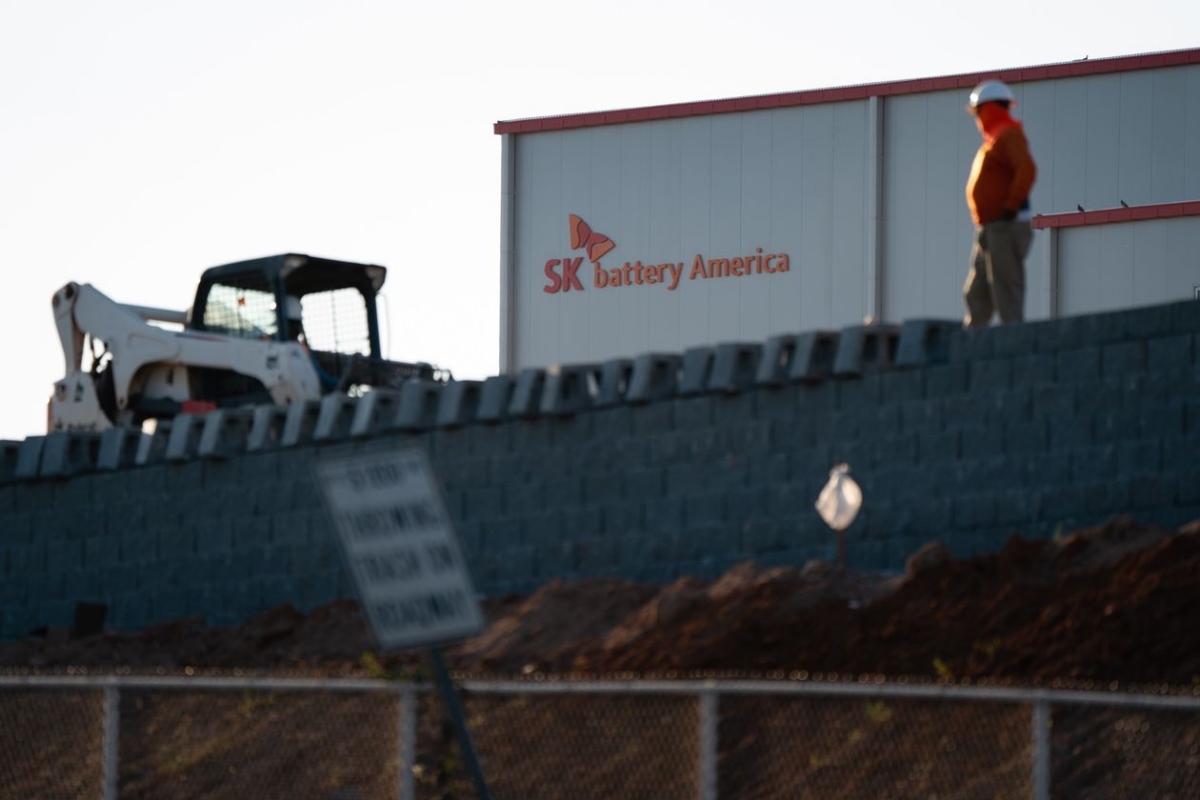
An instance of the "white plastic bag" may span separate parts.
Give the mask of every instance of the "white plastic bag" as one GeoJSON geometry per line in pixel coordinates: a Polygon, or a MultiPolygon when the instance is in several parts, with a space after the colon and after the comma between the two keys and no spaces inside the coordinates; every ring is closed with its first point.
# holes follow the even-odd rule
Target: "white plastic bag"
{"type": "Polygon", "coordinates": [[[861,489],[849,474],[849,466],[843,463],[835,466],[830,473],[830,479],[821,492],[815,506],[824,521],[833,529],[839,531],[845,530],[854,520],[862,505],[863,498],[861,489]]]}

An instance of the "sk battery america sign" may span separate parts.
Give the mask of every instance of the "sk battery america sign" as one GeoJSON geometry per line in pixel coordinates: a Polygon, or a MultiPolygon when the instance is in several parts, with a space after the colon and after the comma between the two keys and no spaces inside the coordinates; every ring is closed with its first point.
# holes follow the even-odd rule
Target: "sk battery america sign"
{"type": "Polygon", "coordinates": [[[747,278],[790,272],[790,258],[788,253],[765,252],[764,247],[755,247],[753,253],[710,257],[698,252],[688,260],[661,262],[651,260],[625,260],[624,264],[605,266],[601,259],[618,248],[611,238],[594,230],[579,216],[572,214],[568,217],[570,249],[574,251],[582,250],[585,255],[548,259],[542,268],[546,279],[543,290],[547,295],[575,291],[615,289],[638,286],[659,286],[673,292],[686,282],[724,278],[747,278]],[[590,263],[590,270],[582,267],[585,256],[590,263]]]}

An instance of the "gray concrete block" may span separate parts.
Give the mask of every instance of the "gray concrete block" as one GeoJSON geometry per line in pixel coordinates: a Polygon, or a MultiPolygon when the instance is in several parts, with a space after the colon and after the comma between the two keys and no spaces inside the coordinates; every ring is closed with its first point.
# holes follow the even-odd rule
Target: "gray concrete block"
{"type": "Polygon", "coordinates": [[[592,407],[599,388],[602,366],[596,365],[555,365],[545,371],[538,412],[545,415],[569,415],[576,414],[592,407]]]}
{"type": "MultiPolygon", "coordinates": [[[[1179,502],[1188,506],[1200,506],[1200,467],[1193,465],[1188,469],[1177,473],[1177,481],[1176,492],[1179,502]]],[[[1200,512],[1193,519],[1200,520],[1200,512]]]]}
{"type": "Polygon", "coordinates": [[[435,426],[439,402],[439,397],[444,385],[439,382],[412,378],[403,383],[398,409],[391,426],[400,431],[418,431],[427,430],[435,426]]]}
{"type": "Polygon", "coordinates": [[[988,334],[991,339],[991,355],[997,357],[1019,357],[1029,355],[1037,352],[1039,339],[1046,332],[1044,323],[1018,323],[1016,324],[998,325],[988,330],[988,334]]]}
{"type": "Polygon", "coordinates": [[[1135,340],[1106,345],[1101,348],[1101,372],[1106,377],[1124,377],[1142,370],[1146,367],[1147,351],[1145,340],[1135,340]]]}
{"type": "Polygon", "coordinates": [[[1049,445],[1048,423],[1044,420],[1025,421],[1008,422],[1004,429],[1004,450],[1011,455],[1020,455],[1025,456],[1046,451],[1049,445]]]}
{"type": "Polygon", "coordinates": [[[1057,379],[1057,362],[1054,355],[1045,353],[1029,354],[1012,358],[1012,382],[1014,386],[1024,386],[1037,387],[1045,384],[1054,383],[1057,379]]]}
{"type": "Polygon", "coordinates": [[[279,444],[284,447],[289,447],[313,440],[313,435],[320,415],[321,405],[320,401],[307,401],[294,403],[288,406],[279,444]]]}
{"type": "Polygon", "coordinates": [[[1177,334],[1200,333],[1200,303],[1195,300],[1188,300],[1167,305],[1164,309],[1171,322],[1171,332],[1177,334]]]}
{"type": "Polygon", "coordinates": [[[889,368],[894,364],[899,338],[899,327],[894,325],[865,325],[844,328],[841,332],[833,368],[833,376],[838,377],[855,377],[889,368]]]}
{"type": "Polygon", "coordinates": [[[313,441],[328,441],[348,438],[351,433],[352,425],[356,417],[359,398],[337,393],[331,393],[321,398],[317,417],[312,434],[313,441]]]}
{"type": "Polygon", "coordinates": [[[530,418],[539,415],[545,379],[545,370],[534,368],[526,368],[521,371],[516,379],[515,384],[507,410],[507,416],[515,418],[530,418]]]}
{"type": "Polygon", "coordinates": [[[836,331],[819,330],[800,334],[796,338],[787,373],[788,380],[810,384],[819,382],[832,376],[840,347],[841,332],[836,331]]]}
{"type": "Polygon", "coordinates": [[[996,501],[993,493],[983,492],[963,494],[952,499],[952,519],[955,526],[966,530],[977,529],[992,524],[995,518],[996,510],[996,501]]]}
{"type": "Polygon", "coordinates": [[[599,510],[589,509],[581,509],[577,507],[564,507],[561,511],[560,517],[561,525],[561,535],[564,540],[576,541],[596,538],[602,536],[604,528],[602,515],[599,510]]]}
{"type": "Polygon", "coordinates": [[[940,400],[927,400],[904,403],[898,406],[899,420],[899,429],[904,432],[920,435],[942,432],[948,428],[955,428],[946,424],[947,410],[947,404],[940,400]]]}
{"type": "Polygon", "coordinates": [[[668,498],[666,499],[647,501],[644,507],[644,530],[649,534],[672,533],[682,531],[685,523],[684,512],[684,504],[682,498],[668,498]]]}
{"type": "Polygon", "coordinates": [[[1141,415],[1135,404],[1126,406],[1117,406],[1095,415],[1095,437],[1098,442],[1117,442],[1135,439],[1141,435],[1141,415]]]}
{"type": "Polygon", "coordinates": [[[679,397],[670,403],[674,427],[682,433],[686,433],[713,425],[715,404],[712,397],[702,396],[679,397]]]}
{"type": "Polygon", "coordinates": [[[640,356],[635,359],[626,395],[627,402],[635,404],[647,403],[672,397],[678,391],[683,361],[681,356],[674,354],[659,354],[653,353],[640,356]]]}
{"type": "Polygon", "coordinates": [[[1107,479],[1082,485],[1087,510],[1092,513],[1114,515],[1126,513],[1132,508],[1130,490],[1130,484],[1126,481],[1114,480],[1111,476],[1107,479]]]}
{"type": "Polygon", "coordinates": [[[1049,349],[1070,350],[1079,348],[1094,347],[1127,339],[1126,316],[1121,312],[1108,312],[1106,313],[1068,317],[1058,320],[1058,337],[1039,343],[1043,350],[1049,349]]]}
{"type": "Polygon", "coordinates": [[[678,388],[678,393],[683,396],[699,394],[707,390],[710,382],[715,354],[714,348],[702,346],[690,348],[684,352],[678,388]]]}
{"type": "Polygon", "coordinates": [[[502,421],[508,417],[516,384],[514,380],[509,375],[500,375],[487,378],[483,385],[478,409],[475,418],[481,422],[494,423],[502,421]]]}
{"type": "Polygon", "coordinates": [[[952,334],[963,329],[961,320],[915,319],[905,321],[901,326],[896,353],[895,366],[904,369],[929,366],[949,361],[950,342],[952,334]]]}
{"type": "Polygon", "coordinates": [[[1162,475],[1140,475],[1131,478],[1129,482],[1130,490],[1130,508],[1134,511],[1167,507],[1173,504],[1175,500],[1175,479],[1162,475]]]}
{"type": "Polygon", "coordinates": [[[451,381],[444,386],[440,393],[435,422],[438,427],[457,427],[467,425],[475,421],[482,400],[484,383],[480,381],[451,381]]]}
{"type": "Polygon", "coordinates": [[[197,456],[201,436],[203,432],[204,420],[202,416],[191,414],[180,414],[172,420],[165,452],[165,460],[169,462],[180,462],[190,460],[197,456]]]}
{"type": "Polygon", "coordinates": [[[135,458],[135,462],[138,466],[142,466],[163,463],[166,458],[166,453],[173,424],[172,420],[157,420],[153,432],[143,435],[138,443],[138,448],[135,458]]]}
{"type": "Polygon", "coordinates": [[[756,343],[725,343],[717,345],[714,352],[712,368],[708,384],[709,391],[729,393],[740,392],[755,385],[763,355],[763,345],[756,343]]]}
{"type": "Polygon", "coordinates": [[[1162,442],[1158,440],[1141,440],[1118,444],[1116,448],[1118,460],[1119,476],[1141,476],[1161,473],[1162,464],[1162,442]]]}
{"type": "Polygon", "coordinates": [[[951,334],[949,346],[949,359],[952,364],[957,363],[972,362],[978,360],[994,357],[992,328],[972,328],[961,330],[951,334]]]}
{"type": "Polygon", "coordinates": [[[633,437],[639,437],[669,433],[673,432],[676,428],[674,417],[675,403],[657,402],[637,409],[631,419],[633,437]]]}
{"type": "Polygon", "coordinates": [[[39,473],[42,477],[67,477],[81,473],[93,471],[98,460],[100,440],[98,434],[56,432],[48,435],[43,443],[39,473]]]}
{"type": "Polygon", "coordinates": [[[1002,458],[997,461],[998,468],[994,475],[988,477],[988,481],[997,485],[1015,485],[1019,484],[1036,489],[1040,488],[1073,485],[1072,472],[1072,455],[1068,453],[1045,453],[1029,455],[1022,458],[1002,458]]]}
{"type": "Polygon", "coordinates": [[[1126,310],[1124,314],[1126,335],[1130,338],[1148,338],[1169,336],[1173,333],[1171,315],[1165,312],[1164,306],[1156,305],[1126,310]]]}
{"type": "Polygon", "coordinates": [[[41,462],[46,436],[29,436],[20,445],[13,477],[19,480],[36,480],[40,474],[41,462]]]}
{"type": "Polygon", "coordinates": [[[593,404],[598,408],[604,408],[621,404],[625,401],[627,392],[632,382],[634,363],[632,359],[622,359],[611,359],[601,364],[598,388],[593,404]]]}
{"type": "Polygon", "coordinates": [[[781,386],[789,381],[789,371],[796,349],[797,336],[793,334],[786,334],[769,338],[763,347],[755,377],[755,383],[761,386],[770,387],[776,387],[781,386]]]}
{"type": "Polygon", "coordinates": [[[1147,341],[1147,360],[1146,365],[1150,370],[1160,372],[1170,372],[1191,367],[1194,362],[1194,337],[1191,333],[1180,335],[1152,338],[1147,341]]]}
{"type": "Polygon", "coordinates": [[[1011,358],[994,358],[972,362],[970,366],[969,388],[972,393],[990,393],[1006,390],[1012,387],[1013,381],[1013,363],[1011,358]]]}
{"type": "Polygon", "coordinates": [[[283,441],[290,407],[270,405],[254,407],[251,427],[247,442],[247,452],[252,453],[281,446],[283,441]]]}
{"type": "Polygon", "coordinates": [[[1118,456],[1116,445],[1108,444],[1102,444],[1082,450],[1075,450],[1070,453],[1070,480],[1076,483],[1102,480],[1106,477],[1116,477],[1117,470],[1120,469],[1120,456],[1118,456]]]}
{"type": "Polygon", "coordinates": [[[885,373],[879,376],[882,400],[885,405],[881,408],[894,409],[897,404],[909,401],[919,401],[925,397],[926,370],[909,370],[907,371],[893,371],[885,373]]]}
{"type": "MultiPolygon", "coordinates": [[[[1140,434],[1145,437],[1165,439],[1185,436],[1187,431],[1186,416],[1186,404],[1177,401],[1140,407],[1138,411],[1140,434]]],[[[1200,450],[1196,459],[1200,462],[1200,450]]]]}
{"type": "Polygon", "coordinates": [[[617,541],[608,539],[592,537],[573,542],[576,566],[580,573],[591,576],[596,576],[619,565],[620,561],[617,541]]]}
{"type": "Polygon", "coordinates": [[[253,427],[255,411],[251,408],[240,408],[236,409],[218,409],[205,415],[203,428],[197,447],[197,455],[202,458],[228,458],[245,453],[249,445],[251,431],[253,427]]]}
{"type": "Polygon", "coordinates": [[[16,479],[17,468],[19,460],[20,451],[24,441],[0,440],[0,486],[11,482],[16,479]]]}
{"type": "Polygon", "coordinates": [[[1163,441],[1162,465],[1165,472],[1176,474],[1189,472],[1200,468],[1200,437],[1194,434],[1190,436],[1176,437],[1166,437],[1163,441]]]}
{"type": "Polygon", "coordinates": [[[1045,417],[1049,429],[1050,441],[1050,449],[1056,451],[1070,451],[1082,448],[1090,448],[1093,443],[1094,419],[1088,415],[1076,415],[1062,418],[1045,417]]]}

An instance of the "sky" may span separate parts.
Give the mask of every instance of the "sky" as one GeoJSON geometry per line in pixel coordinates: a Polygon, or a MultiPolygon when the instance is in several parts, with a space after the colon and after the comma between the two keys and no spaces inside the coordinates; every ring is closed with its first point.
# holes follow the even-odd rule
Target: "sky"
{"type": "Polygon", "coordinates": [[[1190,0],[970,3],[947,1],[805,3],[768,1],[646,0],[417,3],[394,0],[0,0],[0,439],[17,440],[45,432],[48,394],[66,370],[49,300],[68,281],[92,284],[118,302],[183,310],[190,305],[200,272],[211,266],[289,251],[383,265],[389,268],[382,306],[385,356],[443,366],[459,378],[483,378],[499,372],[500,140],[491,126],[501,120],[907,79],[1200,46],[1200,4],[1190,0]]]}

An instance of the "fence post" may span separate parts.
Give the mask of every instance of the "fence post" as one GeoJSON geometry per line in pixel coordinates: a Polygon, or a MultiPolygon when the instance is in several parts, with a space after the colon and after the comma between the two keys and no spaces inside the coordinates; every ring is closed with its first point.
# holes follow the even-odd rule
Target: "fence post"
{"type": "Polygon", "coordinates": [[[399,800],[416,800],[414,773],[417,729],[417,695],[412,685],[405,685],[399,692],[400,709],[399,722],[399,800]]]}
{"type": "Polygon", "coordinates": [[[1033,730],[1032,743],[1032,800],[1049,800],[1051,779],[1050,770],[1050,714],[1049,703],[1046,699],[1038,698],[1033,701],[1032,714],[1032,726],[1033,730]]]}
{"type": "Polygon", "coordinates": [[[718,734],[718,692],[712,688],[701,691],[699,698],[699,800],[716,800],[718,791],[717,776],[718,734]]]}
{"type": "Polygon", "coordinates": [[[119,743],[120,729],[119,688],[114,682],[104,686],[104,699],[102,785],[102,800],[116,800],[118,796],[119,774],[119,743]]]}

